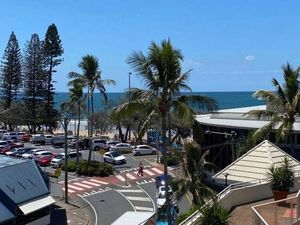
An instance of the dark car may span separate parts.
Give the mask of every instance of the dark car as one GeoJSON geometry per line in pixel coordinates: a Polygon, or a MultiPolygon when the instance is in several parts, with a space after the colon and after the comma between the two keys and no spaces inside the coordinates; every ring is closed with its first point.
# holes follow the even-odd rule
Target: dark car
{"type": "Polygon", "coordinates": [[[26,153],[31,150],[36,148],[32,147],[25,147],[23,148],[18,148],[17,151],[16,151],[11,155],[17,157],[22,157],[22,154],[26,153]]]}
{"type": "Polygon", "coordinates": [[[172,178],[170,175],[162,175],[157,177],[156,176],[155,182],[156,180],[156,187],[159,188],[161,186],[165,185],[166,180],[168,180],[170,182],[172,178]]]}
{"type": "MultiPolygon", "coordinates": [[[[79,149],[88,149],[89,147],[89,139],[81,139],[78,141],[79,147],[79,149]]],[[[76,148],[77,146],[77,141],[75,140],[73,141],[69,144],[70,149],[71,148],[76,148]]]]}

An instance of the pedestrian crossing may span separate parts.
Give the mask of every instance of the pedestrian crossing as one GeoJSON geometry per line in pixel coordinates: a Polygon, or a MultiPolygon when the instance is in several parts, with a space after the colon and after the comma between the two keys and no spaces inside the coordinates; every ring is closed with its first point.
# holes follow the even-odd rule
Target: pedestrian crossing
{"type": "Polygon", "coordinates": [[[115,189],[115,191],[119,193],[126,198],[134,209],[135,211],[148,212],[154,212],[155,208],[154,204],[150,196],[141,189],[137,188],[138,189],[115,189]]]}
{"type": "MultiPolygon", "coordinates": [[[[122,185],[129,183],[130,181],[134,182],[139,185],[139,184],[143,184],[153,182],[156,180],[152,177],[162,175],[163,171],[159,168],[147,166],[147,169],[144,169],[144,175],[139,177],[137,174],[138,168],[128,170],[109,177],[104,178],[94,177],[87,177],[76,179],[69,180],[68,185],[68,194],[71,195],[86,196],[94,194],[103,192],[103,190],[107,191],[106,187],[111,184],[122,185]]],[[[65,191],[64,184],[62,180],[59,184],[62,184],[62,190],[65,191]]]]}

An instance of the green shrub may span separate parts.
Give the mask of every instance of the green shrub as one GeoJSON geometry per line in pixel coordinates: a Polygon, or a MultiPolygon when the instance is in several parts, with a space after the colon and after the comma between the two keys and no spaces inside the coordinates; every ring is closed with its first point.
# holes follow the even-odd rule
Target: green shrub
{"type": "Polygon", "coordinates": [[[121,149],[117,151],[121,154],[127,154],[132,153],[132,150],[126,149],[121,149]]]}
{"type": "Polygon", "coordinates": [[[188,211],[180,213],[176,221],[176,225],[177,225],[179,224],[191,215],[196,211],[196,208],[190,208],[188,211]]]}
{"type": "MultiPolygon", "coordinates": [[[[169,166],[173,166],[178,165],[179,161],[178,157],[174,154],[168,154],[166,157],[168,167],[169,166]]],[[[162,155],[160,162],[161,160],[161,163],[164,163],[164,158],[162,155]]]]}
{"type": "MultiPolygon", "coordinates": [[[[113,170],[112,166],[102,162],[96,161],[91,161],[89,162],[85,160],[81,160],[77,165],[76,161],[70,161],[70,163],[68,163],[68,170],[72,172],[76,172],[78,175],[93,176],[98,176],[102,177],[111,175],[113,174],[113,170]]],[[[61,168],[64,170],[64,167],[61,168]]]]}

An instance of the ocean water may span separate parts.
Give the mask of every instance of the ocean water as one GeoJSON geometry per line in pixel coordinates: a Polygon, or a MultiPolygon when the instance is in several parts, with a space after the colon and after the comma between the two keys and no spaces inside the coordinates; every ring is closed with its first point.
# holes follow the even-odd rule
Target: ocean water
{"type": "MultiPolygon", "coordinates": [[[[213,98],[217,101],[219,109],[223,109],[243,107],[259,105],[263,105],[265,103],[256,99],[252,96],[254,92],[193,92],[191,93],[186,93],[184,94],[200,95],[198,94],[208,96],[213,98]]],[[[108,104],[106,105],[102,96],[98,93],[94,93],[94,101],[95,111],[102,110],[106,108],[111,108],[116,105],[123,99],[127,99],[126,93],[119,92],[121,93],[107,93],[108,100],[108,104]]],[[[68,93],[64,93],[56,93],[54,100],[58,109],[61,103],[68,100],[68,93]]]]}

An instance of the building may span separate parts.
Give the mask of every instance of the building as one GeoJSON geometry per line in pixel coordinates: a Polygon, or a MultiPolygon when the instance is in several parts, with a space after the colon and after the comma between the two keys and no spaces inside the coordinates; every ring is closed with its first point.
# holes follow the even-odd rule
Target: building
{"type": "Polygon", "coordinates": [[[0,224],[19,224],[42,225],[50,223],[50,208],[55,202],[53,198],[50,195],[48,187],[39,169],[33,160],[28,160],[16,159],[1,155],[0,156],[0,224]]]}
{"type": "MultiPolygon", "coordinates": [[[[196,115],[195,119],[200,125],[203,131],[204,138],[201,144],[202,147],[210,149],[210,156],[209,160],[214,162],[221,169],[225,167],[236,159],[236,149],[241,138],[246,138],[250,131],[253,131],[268,124],[269,120],[261,120],[247,115],[248,112],[252,110],[266,110],[266,104],[261,106],[257,106],[220,110],[204,114],[196,115]]],[[[291,143],[287,140],[277,145],[281,148],[288,153],[291,154],[291,147],[296,150],[300,149],[300,118],[296,118],[296,122],[294,123],[293,142],[291,143]]],[[[270,142],[275,142],[275,134],[272,132],[269,138],[270,142]]],[[[299,151],[294,151],[293,156],[299,160],[300,156],[299,151]]]]}

